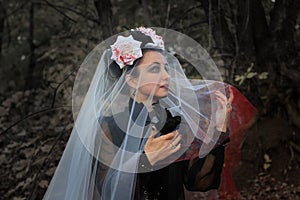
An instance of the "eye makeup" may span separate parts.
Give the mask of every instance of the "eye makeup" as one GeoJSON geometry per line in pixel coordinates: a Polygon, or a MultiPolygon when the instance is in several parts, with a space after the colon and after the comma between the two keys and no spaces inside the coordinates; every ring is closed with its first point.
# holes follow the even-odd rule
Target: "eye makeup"
{"type": "MultiPolygon", "coordinates": [[[[160,73],[162,68],[161,69],[162,65],[162,64],[158,62],[155,62],[150,65],[148,67],[147,71],[153,73],[160,73]]],[[[166,64],[164,64],[164,68],[166,72],[169,72],[169,66],[166,62],[166,64]]]]}

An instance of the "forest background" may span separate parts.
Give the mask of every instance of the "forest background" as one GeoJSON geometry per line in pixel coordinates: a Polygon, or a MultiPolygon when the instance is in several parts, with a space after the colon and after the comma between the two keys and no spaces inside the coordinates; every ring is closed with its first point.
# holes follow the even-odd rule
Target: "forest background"
{"type": "MultiPolygon", "coordinates": [[[[121,0],[0,0],[0,164],[1,179],[0,190],[0,199],[41,199],[56,168],[73,126],[71,100],[73,84],[78,70],[85,57],[97,44],[114,34],[139,26],[161,27],[176,30],[189,36],[201,44],[208,52],[224,75],[224,80],[238,88],[252,103],[258,110],[258,114],[242,143],[241,164],[235,171],[235,181],[243,199],[297,199],[300,195],[300,72],[300,33],[300,5],[298,0],[168,0],[137,1],[121,0]]],[[[193,76],[194,71],[184,65],[187,74],[193,76]]],[[[197,198],[197,194],[193,194],[191,198],[197,198]]]]}

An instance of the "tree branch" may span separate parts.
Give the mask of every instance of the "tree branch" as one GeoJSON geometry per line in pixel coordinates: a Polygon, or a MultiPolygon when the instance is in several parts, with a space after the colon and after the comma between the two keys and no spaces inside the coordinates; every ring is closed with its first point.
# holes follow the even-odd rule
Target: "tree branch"
{"type": "Polygon", "coordinates": [[[194,6],[190,8],[189,8],[182,13],[182,15],[181,15],[173,21],[170,25],[171,26],[166,27],[168,28],[172,28],[174,24],[182,19],[191,11],[197,8],[199,8],[202,6],[200,5],[196,5],[194,6]]]}
{"type": "Polygon", "coordinates": [[[22,4],[17,8],[9,13],[6,14],[6,18],[7,18],[12,15],[13,15],[18,12],[19,12],[19,10],[24,8],[29,2],[30,4],[30,1],[24,1],[26,2],[22,4]]]}
{"type": "Polygon", "coordinates": [[[101,26],[102,30],[102,39],[105,39],[109,37],[113,34],[112,27],[112,6],[110,0],[94,0],[94,4],[98,14],[99,22],[101,26]]]}
{"type": "Polygon", "coordinates": [[[29,61],[28,69],[26,79],[25,87],[28,89],[32,88],[35,84],[36,83],[32,80],[35,80],[33,75],[35,67],[35,55],[34,34],[35,25],[34,18],[35,13],[34,12],[34,4],[33,1],[30,5],[29,16],[29,37],[28,39],[30,48],[29,61]]]}
{"type": "MultiPolygon", "coordinates": [[[[52,99],[51,108],[54,108],[55,101],[57,93],[58,90],[63,83],[72,75],[73,75],[73,73],[77,70],[73,70],[72,72],[65,76],[63,80],[61,82],[55,83],[58,84],[56,88],[52,88],[54,89],[54,94],[52,99]]],[[[53,81],[52,83],[54,83],[53,81]]]]}
{"type": "Polygon", "coordinates": [[[74,23],[76,23],[78,22],[67,15],[62,11],[57,8],[57,7],[46,0],[44,0],[48,6],[49,6],[65,17],[70,21],[74,23]]]}
{"type": "Polygon", "coordinates": [[[206,14],[206,16],[209,21],[209,26],[211,26],[212,32],[213,37],[216,44],[216,46],[222,53],[226,52],[227,53],[232,53],[234,49],[233,44],[234,44],[233,37],[229,29],[228,24],[225,18],[224,13],[221,2],[218,0],[201,0],[202,4],[206,14]]]}
{"type": "Polygon", "coordinates": [[[60,5],[56,5],[45,0],[44,1],[46,2],[44,3],[38,3],[39,5],[48,6],[49,6],[50,3],[52,8],[53,7],[54,7],[58,9],[58,8],[69,11],[79,16],[81,16],[88,20],[93,22],[95,23],[99,23],[99,21],[95,18],[90,17],[86,15],[87,14],[76,10],[69,7],[62,6],[60,5]]]}
{"type": "Polygon", "coordinates": [[[46,108],[36,112],[29,114],[21,119],[16,121],[17,122],[12,123],[10,126],[0,133],[0,135],[2,135],[6,133],[12,128],[22,122],[26,120],[27,119],[31,118],[39,114],[50,111],[62,108],[70,107],[72,106],[62,106],[60,107],[46,108]]]}
{"type": "Polygon", "coordinates": [[[151,24],[150,20],[148,7],[147,2],[146,0],[142,0],[142,4],[144,13],[143,17],[144,15],[144,22],[146,26],[151,26],[151,24]]]}
{"type": "Polygon", "coordinates": [[[3,5],[2,1],[0,1],[0,58],[2,54],[2,46],[4,31],[4,27],[5,19],[6,19],[5,17],[6,13],[4,8],[3,5]]]}
{"type": "Polygon", "coordinates": [[[63,131],[57,136],[54,143],[48,153],[46,157],[43,161],[43,162],[40,167],[35,177],[32,186],[33,184],[32,188],[29,198],[30,199],[31,199],[33,194],[36,187],[38,178],[41,173],[41,172],[48,163],[49,165],[49,158],[54,148],[58,143],[62,137],[65,133],[66,127],[64,127],[63,131]]]}

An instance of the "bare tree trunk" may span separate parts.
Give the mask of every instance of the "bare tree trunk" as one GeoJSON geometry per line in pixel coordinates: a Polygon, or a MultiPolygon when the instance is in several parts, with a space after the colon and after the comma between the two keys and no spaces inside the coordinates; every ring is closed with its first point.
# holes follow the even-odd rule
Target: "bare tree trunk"
{"type": "Polygon", "coordinates": [[[230,31],[229,30],[227,22],[225,19],[224,12],[221,6],[221,0],[202,0],[201,2],[206,14],[208,21],[210,21],[211,22],[210,27],[211,25],[213,37],[216,44],[216,48],[220,50],[222,54],[223,53],[230,53],[234,52],[234,40],[232,35],[230,31]],[[213,13],[210,13],[210,5],[211,7],[211,12],[213,13]]]}
{"type": "Polygon", "coordinates": [[[289,0],[285,1],[281,0],[277,0],[270,15],[271,18],[270,23],[270,29],[272,36],[274,49],[278,60],[282,56],[293,55],[297,52],[294,41],[294,36],[296,31],[295,26],[297,23],[297,14],[299,13],[300,5],[297,0],[289,0]]]}
{"type": "Polygon", "coordinates": [[[151,26],[150,18],[149,13],[147,2],[146,0],[142,0],[143,9],[144,13],[144,22],[146,26],[151,26]]]}
{"type": "Polygon", "coordinates": [[[2,54],[2,45],[3,41],[4,29],[4,25],[6,14],[2,1],[0,1],[0,58],[2,54]]]}
{"type": "Polygon", "coordinates": [[[253,23],[253,19],[251,15],[251,0],[242,1],[240,0],[238,1],[237,20],[238,23],[237,32],[239,47],[239,55],[243,57],[243,58],[247,60],[252,58],[253,56],[254,58],[254,43],[252,35],[253,35],[253,29],[251,28],[253,23]]]}
{"type": "Polygon", "coordinates": [[[29,43],[30,47],[29,60],[29,64],[26,78],[26,82],[25,86],[26,88],[30,88],[34,87],[36,82],[33,75],[35,67],[35,53],[34,34],[34,27],[35,29],[34,22],[34,4],[32,1],[30,5],[29,16],[29,43]]]}
{"type": "Polygon", "coordinates": [[[233,35],[230,31],[227,23],[222,5],[226,1],[218,0],[202,0],[201,2],[207,17],[207,21],[209,21],[209,45],[211,48],[211,34],[215,42],[215,46],[214,49],[217,49],[220,56],[224,63],[223,66],[218,67],[223,67],[223,71],[224,71],[223,75],[227,80],[232,78],[230,74],[233,74],[232,60],[236,52],[236,48],[233,35]]]}
{"type": "Polygon", "coordinates": [[[262,4],[260,0],[248,0],[244,1],[240,0],[238,2],[238,9],[237,13],[238,17],[238,26],[237,30],[239,45],[239,55],[249,60],[255,59],[261,62],[267,58],[271,51],[271,44],[269,28],[266,20],[266,16],[262,4]]]}
{"type": "Polygon", "coordinates": [[[251,15],[253,18],[254,39],[254,43],[256,54],[256,58],[260,61],[268,60],[270,57],[272,47],[271,43],[270,36],[269,28],[267,23],[266,16],[261,0],[251,0],[252,4],[251,15]]]}
{"type": "Polygon", "coordinates": [[[110,0],[94,0],[94,4],[98,14],[99,22],[99,23],[102,28],[102,39],[105,39],[113,35],[112,26],[112,6],[110,0]]]}

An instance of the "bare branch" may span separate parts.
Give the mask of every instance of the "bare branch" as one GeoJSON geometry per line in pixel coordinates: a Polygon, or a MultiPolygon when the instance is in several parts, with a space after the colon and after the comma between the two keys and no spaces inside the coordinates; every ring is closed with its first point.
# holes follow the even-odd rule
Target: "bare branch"
{"type": "Polygon", "coordinates": [[[34,31],[35,27],[34,16],[35,14],[34,5],[35,7],[34,3],[32,3],[30,4],[29,15],[29,39],[28,37],[30,47],[29,62],[27,74],[26,79],[25,87],[30,88],[32,88],[34,85],[33,79],[33,75],[35,67],[35,54],[34,35],[34,31]]]}
{"type": "Polygon", "coordinates": [[[48,5],[62,15],[72,22],[75,23],[76,23],[78,22],[67,15],[62,11],[57,8],[57,7],[46,0],[44,0],[46,3],[48,5]]]}
{"type": "Polygon", "coordinates": [[[48,2],[45,0],[46,3],[39,3],[39,5],[48,6],[49,6],[50,3],[52,8],[53,7],[69,11],[79,16],[81,16],[88,20],[93,22],[95,23],[99,23],[97,19],[95,18],[90,17],[86,15],[87,14],[76,10],[69,7],[58,5],[56,5],[52,3],[48,2]]]}
{"type": "Polygon", "coordinates": [[[58,109],[72,107],[70,106],[59,106],[61,107],[46,108],[36,112],[29,114],[21,119],[16,121],[17,122],[12,123],[10,126],[0,133],[0,135],[2,135],[6,133],[12,128],[22,122],[26,120],[27,119],[34,117],[39,114],[50,111],[58,109]]]}
{"type": "Polygon", "coordinates": [[[56,98],[57,92],[61,85],[72,75],[73,75],[76,70],[73,70],[72,72],[65,76],[65,78],[60,82],[56,84],[58,84],[56,88],[54,88],[54,94],[52,99],[51,108],[54,108],[54,106],[56,98]]]}
{"type": "Polygon", "coordinates": [[[0,1],[0,58],[1,56],[2,52],[2,48],[3,36],[4,30],[5,18],[6,20],[5,15],[5,9],[4,9],[2,1],[0,1]]]}
{"type": "Polygon", "coordinates": [[[48,163],[49,159],[49,158],[54,148],[58,143],[62,137],[65,133],[66,128],[65,126],[61,133],[57,136],[54,143],[48,153],[46,157],[43,161],[35,177],[32,186],[33,184],[32,188],[29,198],[30,199],[31,199],[34,192],[34,190],[36,187],[38,178],[41,172],[44,168],[49,162],[48,163]]]}
{"type": "Polygon", "coordinates": [[[170,2],[172,0],[168,0],[167,9],[167,14],[165,22],[165,26],[163,27],[168,27],[169,20],[169,16],[171,7],[170,2]]]}
{"type": "Polygon", "coordinates": [[[142,0],[142,4],[144,13],[144,22],[146,26],[151,26],[151,22],[150,20],[148,7],[147,2],[146,0],[142,0]]]}
{"type": "Polygon", "coordinates": [[[201,7],[201,5],[196,5],[194,6],[190,8],[189,8],[182,13],[182,15],[181,15],[173,21],[170,25],[171,26],[166,27],[168,28],[172,28],[174,25],[176,23],[182,19],[190,12],[193,10],[201,7]]]}
{"type": "Polygon", "coordinates": [[[102,38],[105,39],[111,36],[113,32],[112,21],[112,5],[110,0],[94,0],[94,4],[98,14],[99,22],[101,26],[102,30],[102,38]]]}
{"type": "Polygon", "coordinates": [[[205,20],[201,20],[190,24],[189,25],[184,27],[178,30],[183,30],[188,29],[197,25],[203,24],[207,24],[208,22],[206,19],[205,20]]]}
{"type": "Polygon", "coordinates": [[[19,10],[24,8],[29,2],[30,4],[30,1],[25,1],[24,3],[20,5],[20,6],[9,13],[6,14],[6,17],[8,17],[15,14],[15,13],[19,12],[19,10]]]}

